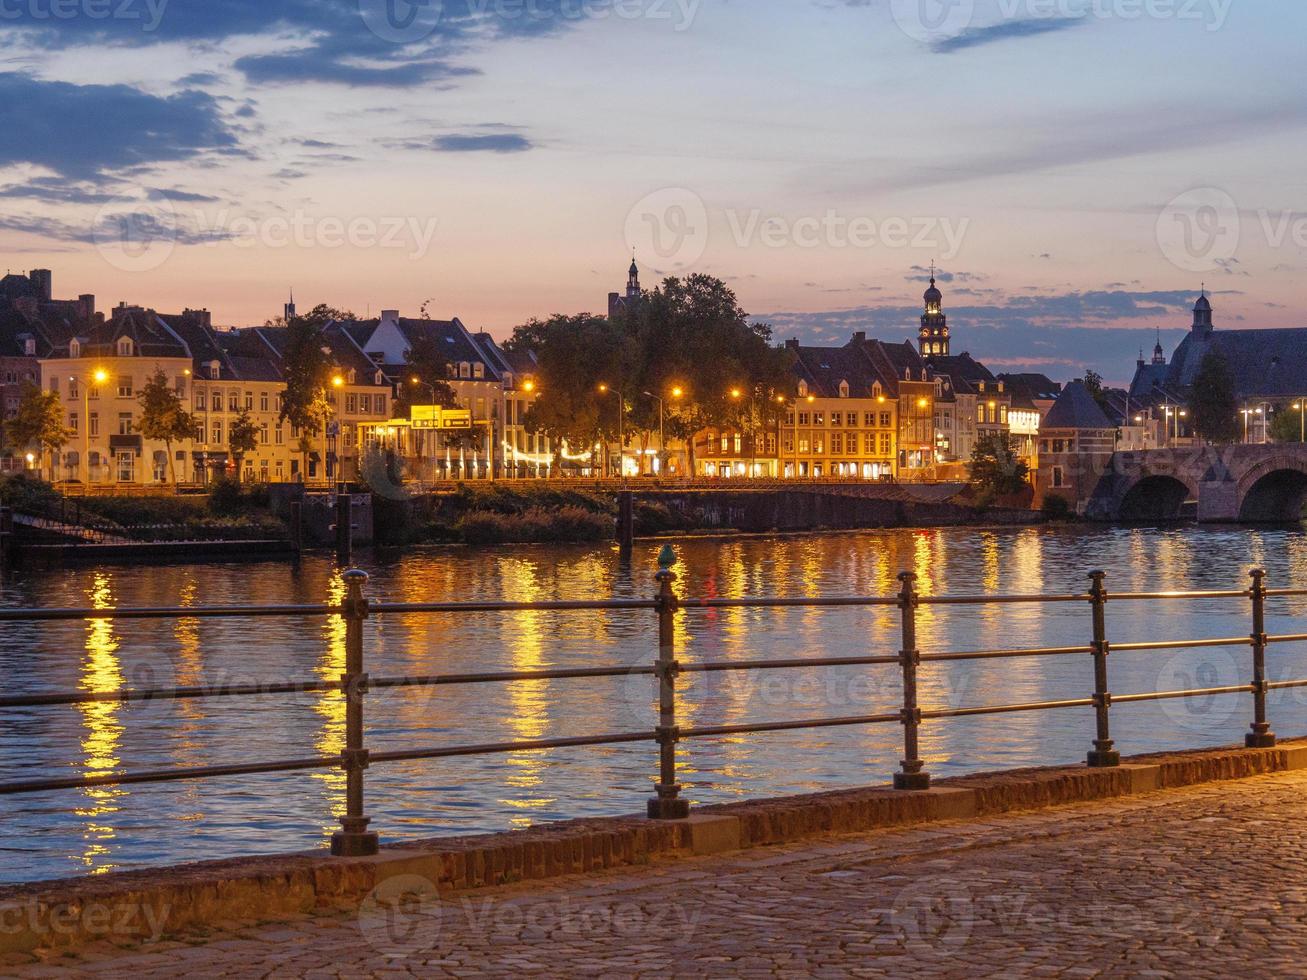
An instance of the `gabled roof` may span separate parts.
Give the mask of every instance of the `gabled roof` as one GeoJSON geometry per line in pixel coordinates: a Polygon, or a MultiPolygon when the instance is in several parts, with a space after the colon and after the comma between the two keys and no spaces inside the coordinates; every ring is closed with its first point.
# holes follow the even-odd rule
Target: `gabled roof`
{"type": "Polygon", "coordinates": [[[1114,429],[1115,425],[1109,419],[1082,381],[1076,380],[1067,385],[1041,425],[1041,430],[1068,429],[1076,430],[1080,429],[1099,430],[1114,429]]]}

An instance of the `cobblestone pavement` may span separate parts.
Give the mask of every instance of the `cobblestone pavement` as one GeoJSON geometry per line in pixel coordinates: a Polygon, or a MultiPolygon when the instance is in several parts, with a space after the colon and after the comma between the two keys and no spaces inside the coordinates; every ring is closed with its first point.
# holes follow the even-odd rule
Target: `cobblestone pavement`
{"type": "Polygon", "coordinates": [[[384,896],[354,914],[325,916],[121,950],[91,949],[44,964],[0,967],[15,976],[176,977],[304,977],[537,975],[564,976],[1117,976],[1307,976],[1307,771],[1011,816],[815,840],[799,844],[532,884],[436,896],[415,888],[397,907],[384,896]]]}

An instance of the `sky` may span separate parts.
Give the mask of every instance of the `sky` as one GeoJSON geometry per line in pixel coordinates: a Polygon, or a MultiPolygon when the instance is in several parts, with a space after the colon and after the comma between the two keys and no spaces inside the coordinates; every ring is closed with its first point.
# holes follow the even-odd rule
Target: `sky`
{"type": "Polygon", "coordinates": [[[363,314],[388,309],[453,318],[501,337],[532,316],[606,310],[606,293],[622,289],[632,251],[648,288],[664,276],[704,272],[728,281],[747,310],[783,338],[841,344],[855,328],[890,341],[913,337],[932,263],[937,268],[955,345],[1000,370],[1040,370],[1061,381],[1092,368],[1117,383],[1129,380],[1139,348],[1179,342],[1203,282],[1213,297],[1219,328],[1307,326],[1298,285],[1307,252],[1305,3],[1284,0],[0,0],[0,252],[9,271],[53,268],[57,296],[94,293],[102,311],[122,301],[170,312],[207,307],[220,325],[254,325],[278,314],[291,288],[301,309],[323,302],[363,314]]]}

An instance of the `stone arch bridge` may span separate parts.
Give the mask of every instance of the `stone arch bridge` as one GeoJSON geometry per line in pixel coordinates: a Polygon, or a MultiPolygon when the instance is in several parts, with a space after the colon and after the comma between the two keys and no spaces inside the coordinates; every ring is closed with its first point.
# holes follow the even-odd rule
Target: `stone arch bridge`
{"type": "Polygon", "coordinates": [[[1085,481],[1093,489],[1084,505],[1088,518],[1107,521],[1147,521],[1176,519],[1196,512],[1198,521],[1216,523],[1284,523],[1301,521],[1307,498],[1307,446],[1296,444],[1212,446],[1116,453],[1111,457],[1097,482],[1085,481]]]}

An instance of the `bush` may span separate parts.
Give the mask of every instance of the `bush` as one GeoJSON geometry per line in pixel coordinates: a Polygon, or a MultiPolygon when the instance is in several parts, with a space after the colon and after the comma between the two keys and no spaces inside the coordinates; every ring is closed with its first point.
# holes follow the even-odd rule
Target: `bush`
{"type": "Polygon", "coordinates": [[[461,517],[455,528],[462,540],[469,544],[600,541],[613,537],[614,530],[611,518],[576,507],[563,507],[552,510],[533,508],[518,514],[503,514],[490,511],[473,511],[461,517]]]}
{"type": "Polygon", "coordinates": [[[1042,508],[1042,513],[1047,519],[1057,521],[1069,519],[1072,515],[1070,502],[1064,497],[1059,495],[1050,495],[1045,498],[1042,508]]]}
{"type": "Polygon", "coordinates": [[[39,514],[47,513],[51,509],[59,506],[62,496],[49,484],[37,477],[24,473],[0,477],[0,504],[18,511],[39,514]]]}

